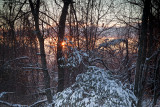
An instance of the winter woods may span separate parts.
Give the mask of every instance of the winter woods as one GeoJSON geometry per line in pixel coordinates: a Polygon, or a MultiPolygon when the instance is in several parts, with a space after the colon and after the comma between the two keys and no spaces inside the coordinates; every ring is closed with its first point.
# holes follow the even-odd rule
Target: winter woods
{"type": "Polygon", "coordinates": [[[70,106],[68,107],[77,106],[116,106],[120,105],[125,107],[132,106],[142,107],[147,105],[152,107],[160,104],[159,95],[160,97],[160,87],[159,83],[160,79],[160,10],[160,4],[159,0],[86,0],[6,0],[1,0],[0,3],[0,106],[15,106],[20,105],[27,106],[70,106]]]}

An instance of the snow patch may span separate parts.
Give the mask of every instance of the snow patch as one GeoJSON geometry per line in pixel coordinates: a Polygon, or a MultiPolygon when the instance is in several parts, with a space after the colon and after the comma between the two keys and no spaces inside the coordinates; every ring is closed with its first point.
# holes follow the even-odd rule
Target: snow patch
{"type": "Polygon", "coordinates": [[[110,77],[109,71],[93,66],[89,66],[91,67],[88,67],[88,71],[86,73],[80,74],[77,76],[75,84],[74,84],[70,87],[66,89],[62,92],[57,94],[56,96],[55,107],[92,107],[115,107],[115,106],[122,107],[129,107],[133,106],[134,107],[137,100],[132,91],[128,89],[125,89],[121,82],[118,82],[118,83],[110,77]]]}

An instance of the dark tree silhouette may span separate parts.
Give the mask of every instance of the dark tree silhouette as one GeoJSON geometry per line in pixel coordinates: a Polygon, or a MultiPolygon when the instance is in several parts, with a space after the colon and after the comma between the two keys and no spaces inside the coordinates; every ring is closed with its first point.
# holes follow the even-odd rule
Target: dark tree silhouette
{"type": "Polygon", "coordinates": [[[62,9],[62,11],[59,22],[59,26],[58,29],[59,27],[58,36],[57,51],[57,56],[58,72],[58,92],[59,92],[63,91],[64,87],[64,68],[62,67],[63,63],[62,57],[63,57],[62,47],[62,43],[64,38],[65,28],[66,17],[68,12],[68,8],[71,3],[73,3],[73,1],[71,0],[63,0],[64,5],[62,9]]]}
{"type": "Polygon", "coordinates": [[[39,41],[40,49],[41,62],[44,76],[45,90],[48,102],[51,103],[52,103],[52,96],[50,88],[50,78],[47,67],[46,60],[46,56],[44,46],[44,40],[43,36],[40,31],[39,24],[39,12],[40,4],[40,0],[38,0],[36,1],[36,5],[35,7],[32,1],[33,0],[29,0],[30,5],[33,17],[34,17],[36,32],[37,36],[39,41]]]}

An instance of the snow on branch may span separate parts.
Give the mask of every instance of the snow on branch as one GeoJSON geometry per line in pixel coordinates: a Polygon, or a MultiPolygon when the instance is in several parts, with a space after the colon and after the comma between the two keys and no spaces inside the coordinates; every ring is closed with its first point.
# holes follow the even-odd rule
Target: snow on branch
{"type": "MultiPolygon", "coordinates": [[[[4,101],[0,100],[0,104],[1,104],[12,107],[29,107],[26,105],[14,104],[4,101]]],[[[0,98],[1,98],[5,95],[11,93],[15,93],[13,92],[4,92],[0,93],[0,98]]]]}
{"type": "Polygon", "coordinates": [[[77,76],[76,81],[72,86],[64,90],[63,92],[59,93],[56,94],[55,106],[58,107],[63,107],[63,105],[68,106],[73,106],[78,107],[76,106],[87,107],[135,107],[135,105],[137,101],[137,99],[134,94],[131,90],[125,88],[121,82],[115,81],[113,77],[111,76],[110,71],[99,68],[95,66],[88,66],[88,68],[87,72],[80,74],[77,76]]]}
{"type": "Polygon", "coordinates": [[[99,46],[99,48],[103,47],[106,48],[112,46],[114,46],[121,43],[122,42],[126,43],[126,40],[124,39],[112,39],[114,40],[107,41],[103,43],[102,42],[99,46]]]}
{"type": "Polygon", "coordinates": [[[37,107],[43,103],[44,103],[48,100],[46,99],[42,100],[40,100],[29,106],[30,107],[37,107]]]}
{"type": "Polygon", "coordinates": [[[14,104],[6,102],[7,101],[1,101],[0,99],[0,104],[3,104],[10,107],[29,107],[26,105],[14,104]]]}
{"type": "MultiPolygon", "coordinates": [[[[88,54],[87,53],[83,51],[79,51],[78,49],[74,48],[71,49],[72,51],[69,55],[66,61],[66,64],[61,66],[74,67],[76,67],[80,65],[82,63],[83,63],[84,58],[88,57],[88,54]]],[[[62,59],[63,60],[66,58],[62,59]]]]}
{"type": "Polygon", "coordinates": [[[24,69],[30,69],[39,70],[43,70],[43,68],[37,67],[21,67],[24,69]]]}
{"type": "Polygon", "coordinates": [[[15,93],[13,92],[4,92],[0,93],[0,98],[4,96],[3,95],[11,93],[15,93]]]}
{"type": "Polygon", "coordinates": [[[13,62],[17,60],[28,59],[30,58],[28,56],[24,56],[22,57],[18,57],[14,59],[6,61],[2,66],[6,66],[7,65],[11,62],[13,62]]]}

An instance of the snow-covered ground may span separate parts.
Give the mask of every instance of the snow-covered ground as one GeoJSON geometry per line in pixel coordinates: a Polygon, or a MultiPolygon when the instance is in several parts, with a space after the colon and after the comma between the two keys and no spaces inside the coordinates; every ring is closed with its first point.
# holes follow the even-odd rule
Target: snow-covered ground
{"type": "Polygon", "coordinates": [[[110,72],[100,68],[94,66],[90,66],[89,68],[88,66],[88,70],[86,73],[80,74],[77,76],[76,81],[72,86],[66,89],[62,92],[55,95],[55,107],[129,107],[133,106],[134,107],[137,100],[132,91],[128,89],[124,89],[126,88],[120,83],[122,82],[116,82],[111,76],[110,72]]]}

